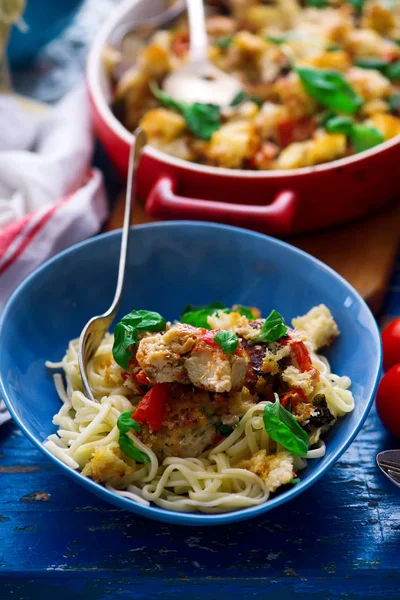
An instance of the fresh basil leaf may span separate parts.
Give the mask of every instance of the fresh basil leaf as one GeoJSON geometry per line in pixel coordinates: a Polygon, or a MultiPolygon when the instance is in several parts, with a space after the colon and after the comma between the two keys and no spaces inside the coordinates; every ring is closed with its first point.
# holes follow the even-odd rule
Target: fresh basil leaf
{"type": "Polygon", "coordinates": [[[329,6],[329,2],[326,0],[306,0],[305,2],[306,6],[311,7],[320,8],[324,8],[329,6]]]}
{"type": "Polygon", "coordinates": [[[113,357],[116,363],[126,370],[128,369],[129,362],[134,354],[131,348],[138,342],[138,336],[136,328],[128,325],[125,325],[121,322],[116,325],[114,332],[114,341],[112,351],[113,357]]]}
{"type": "Polygon", "coordinates": [[[230,435],[233,431],[233,429],[231,426],[223,424],[221,424],[216,426],[217,430],[221,433],[222,436],[226,437],[230,435]]]}
{"type": "Polygon", "coordinates": [[[183,112],[182,111],[184,107],[184,103],[175,101],[174,99],[167,94],[160,88],[158,86],[155,81],[151,81],[149,85],[150,89],[153,94],[162,104],[168,108],[170,108],[179,112],[183,112]]]}
{"type": "Polygon", "coordinates": [[[237,305],[232,310],[244,316],[249,320],[255,320],[255,318],[250,308],[245,306],[237,305]]]}
{"type": "Polygon", "coordinates": [[[274,403],[267,403],[264,409],[263,421],[265,429],[269,436],[291,453],[297,455],[303,456],[308,452],[309,437],[289,411],[281,406],[279,399],[276,394],[276,399],[274,403]]]}
{"type": "Polygon", "coordinates": [[[359,14],[361,14],[363,10],[364,6],[366,0],[348,0],[349,4],[351,4],[356,10],[359,14]]]}
{"type": "Polygon", "coordinates": [[[385,59],[368,57],[369,58],[360,58],[354,63],[359,67],[366,69],[372,69],[377,70],[384,71],[390,63],[389,61],[385,59]]]}
{"type": "Polygon", "coordinates": [[[396,112],[400,111],[400,93],[396,93],[398,94],[395,94],[388,99],[388,101],[390,108],[391,112],[396,112]]]}
{"type": "Polygon", "coordinates": [[[335,111],[352,114],[358,111],[363,103],[363,99],[359,96],[348,82],[340,74],[335,71],[327,69],[315,69],[307,67],[295,67],[297,73],[307,92],[316,100],[321,104],[335,111]]]}
{"type": "Polygon", "coordinates": [[[191,105],[187,105],[183,108],[182,113],[189,129],[192,133],[201,139],[208,140],[212,137],[213,133],[219,129],[221,125],[221,110],[219,106],[212,104],[195,103],[191,105]]]}
{"type": "Polygon", "coordinates": [[[137,311],[133,310],[122,318],[120,322],[116,325],[114,332],[114,341],[112,351],[115,362],[127,371],[129,362],[134,355],[134,347],[138,340],[138,331],[147,331],[151,332],[164,331],[166,327],[166,321],[159,313],[150,311],[142,310],[137,311]]]}
{"type": "Polygon", "coordinates": [[[119,417],[117,422],[117,426],[121,434],[126,434],[132,427],[136,432],[140,432],[141,428],[139,424],[132,418],[132,410],[128,410],[121,413],[119,417]]]}
{"type": "Polygon", "coordinates": [[[233,39],[233,37],[224,37],[215,41],[214,44],[218,47],[224,50],[228,48],[232,43],[233,39]]]}
{"type": "Polygon", "coordinates": [[[264,99],[258,96],[251,96],[250,99],[250,101],[254,103],[259,107],[261,107],[264,103],[264,99]]]}
{"type": "Polygon", "coordinates": [[[189,304],[184,307],[183,313],[192,312],[201,310],[216,309],[225,309],[227,308],[225,304],[221,302],[217,301],[216,302],[210,303],[206,305],[193,305],[189,304]]]}
{"type": "Polygon", "coordinates": [[[143,463],[147,463],[151,462],[147,454],[136,448],[131,438],[125,433],[124,434],[120,434],[119,439],[119,445],[122,452],[127,456],[133,459],[138,462],[143,463]]]}
{"type": "Polygon", "coordinates": [[[396,80],[394,81],[400,80],[400,61],[396,61],[398,62],[391,63],[387,66],[384,72],[387,77],[391,80],[396,80]]]}
{"type": "Polygon", "coordinates": [[[252,339],[249,343],[252,345],[262,342],[266,343],[275,341],[283,337],[287,332],[287,328],[284,324],[284,319],[276,310],[272,310],[270,314],[265,321],[260,331],[256,338],[252,339]]]}
{"type": "Polygon", "coordinates": [[[231,107],[235,107],[243,103],[247,98],[247,97],[246,93],[242,90],[236,94],[230,104],[231,107]]]}
{"type": "Polygon", "coordinates": [[[223,330],[218,332],[214,337],[214,342],[218,344],[222,349],[224,353],[229,354],[233,354],[237,349],[239,344],[239,340],[237,336],[234,332],[226,331],[223,330]]]}
{"type": "Polygon", "coordinates": [[[177,102],[157,86],[156,82],[151,82],[150,88],[154,96],[163,104],[168,107],[181,113],[185,120],[188,128],[193,134],[202,139],[209,140],[214,132],[220,128],[221,124],[221,110],[219,106],[212,104],[195,103],[190,105],[184,102],[177,102]]]}
{"type": "Polygon", "coordinates": [[[224,303],[219,302],[215,302],[204,306],[187,305],[184,310],[183,314],[181,315],[180,320],[183,323],[189,324],[195,327],[199,327],[207,329],[212,329],[208,323],[207,318],[212,315],[218,312],[228,313],[232,311],[223,304],[224,303]]]}
{"type": "Polygon", "coordinates": [[[383,136],[376,128],[362,124],[354,124],[352,130],[350,137],[355,150],[358,153],[369,149],[383,142],[384,140],[383,136]]]}
{"type": "Polygon", "coordinates": [[[356,65],[363,68],[368,69],[373,69],[381,71],[385,76],[391,80],[395,81],[400,80],[400,60],[393,63],[385,59],[375,58],[364,58],[356,61],[356,65]]]}
{"type": "Polygon", "coordinates": [[[280,35],[282,36],[277,36],[265,35],[264,38],[267,41],[274,44],[279,45],[286,43],[286,42],[298,39],[302,37],[299,33],[293,31],[280,35]]]}
{"type": "Polygon", "coordinates": [[[159,313],[151,311],[143,310],[132,310],[131,312],[122,318],[121,323],[133,326],[139,331],[143,331],[156,332],[165,330],[166,326],[166,321],[159,313]]]}
{"type": "Polygon", "coordinates": [[[326,130],[331,133],[342,133],[346,135],[350,135],[353,129],[353,121],[351,117],[345,116],[330,116],[324,124],[326,130]]]}
{"type": "Polygon", "coordinates": [[[277,36],[265,35],[265,40],[277,45],[280,45],[287,42],[289,38],[288,35],[277,36]]]}

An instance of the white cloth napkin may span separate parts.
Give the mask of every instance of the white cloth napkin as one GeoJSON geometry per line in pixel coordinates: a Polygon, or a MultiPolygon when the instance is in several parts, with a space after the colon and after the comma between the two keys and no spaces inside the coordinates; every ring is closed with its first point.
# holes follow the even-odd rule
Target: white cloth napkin
{"type": "Polygon", "coordinates": [[[107,215],[107,204],[100,172],[90,167],[93,145],[89,107],[86,91],[83,86],[71,93],[56,107],[44,113],[38,113],[26,110],[11,96],[0,96],[0,312],[8,298],[20,282],[44,261],[69,246],[98,232],[107,215]]]}

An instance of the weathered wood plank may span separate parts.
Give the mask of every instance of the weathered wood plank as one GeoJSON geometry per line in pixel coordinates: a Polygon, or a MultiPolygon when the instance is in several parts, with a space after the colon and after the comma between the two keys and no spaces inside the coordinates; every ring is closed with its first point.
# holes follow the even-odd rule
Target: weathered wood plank
{"type": "MultiPolygon", "coordinates": [[[[64,589],[73,590],[72,583],[86,577],[92,588],[90,598],[159,597],[167,577],[175,598],[184,598],[191,582],[198,597],[210,597],[222,585],[233,598],[264,592],[286,598],[289,592],[300,598],[315,598],[315,590],[324,591],[325,598],[382,598],[383,589],[387,598],[400,597],[400,514],[398,490],[383,478],[375,467],[374,458],[376,451],[394,444],[383,432],[374,412],[360,435],[338,464],[318,483],[298,498],[258,519],[241,524],[210,529],[176,527],[145,520],[105,504],[64,477],[12,426],[1,430],[1,466],[0,533],[0,573],[5,577],[47,578],[43,589],[59,584],[60,577],[69,576],[64,589]],[[113,574],[108,584],[109,596],[95,596],[99,578],[109,578],[113,574]],[[129,588],[135,580],[136,596],[126,596],[124,585],[116,582],[121,576],[129,588]]],[[[0,589],[13,590],[14,583],[3,580],[0,589]]]]}

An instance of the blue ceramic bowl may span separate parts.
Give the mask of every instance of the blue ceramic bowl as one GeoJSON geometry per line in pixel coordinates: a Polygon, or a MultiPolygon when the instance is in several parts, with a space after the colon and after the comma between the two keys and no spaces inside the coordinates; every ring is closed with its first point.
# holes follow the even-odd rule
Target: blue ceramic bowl
{"type": "Polygon", "coordinates": [[[147,508],[115,495],[71,469],[47,452],[42,443],[55,429],[51,419],[60,406],[51,376],[43,366],[46,359],[56,361],[62,358],[69,340],[77,336],[89,318],[104,311],[110,305],[115,288],[121,233],[117,231],[98,236],[64,251],[37,270],[14,293],[3,313],[0,323],[0,390],[17,424],[34,444],[67,475],[102,498],[120,507],[157,520],[188,525],[210,525],[235,522],[259,515],[295,497],[319,479],[347,448],[362,426],[373,400],[381,363],[380,335],[375,320],[363,300],[349,284],[328,267],[305,253],[283,242],[242,229],[214,224],[191,222],[166,222],[136,227],[132,232],[126,286],[120,312],[121,317],[135,307],[159,311],[168,319],[177,318],[187,303],[203,304],[217,300],[230,304],[257,305],[265,316],[273,308],[279,309],[287,321],[322,302],[330,307],[342,333],[328,354],[334,372],[351,376],[356,409],[340,421],[326,437],[327,454],[319,460],[310,460],[307,469],[301,472],[301,483],[260,506],[217,515],[175,513],[153,506],[147,508]]]}

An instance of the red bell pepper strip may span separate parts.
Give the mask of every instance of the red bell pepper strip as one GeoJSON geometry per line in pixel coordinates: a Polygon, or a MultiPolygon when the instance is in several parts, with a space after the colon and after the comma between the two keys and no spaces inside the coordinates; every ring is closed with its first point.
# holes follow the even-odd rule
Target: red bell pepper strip
{"type": "Polygon", "coordinates": [[[161,383],[154,386],[147,392],[140,402],[132,416],[132,418],[140,424],[147,423],[152,433],[155,432],[161,428],[163,420],[167,398],[171,387],[171,383],[161,383]]]}
{"type": "Polygon", "coordinates": [[[215,335],[219,332],[216,330],[208,330],[210,331],[206,331],[202,336],[201,334],[200,340],[206,344],[212,346],[218,346],[218,345],[214,340],[215,335]]]}
{"type": "Polygon", "coordinates": [[[294,411],[296,408],[297,404],[304,403],[308,403],[308,399],[304,392],[301,388],[294,388],[287,393],[280,399],[280,403],[285,409],[290,404],[294,411]]]}
{"type": "Polygon", "coordinates": [[[301,371],[310,371],[313,367],[310,355],[305,345],[302,341],[296,341],[291,343],[291,347],[293,351],[298,364],[301,371]]]}
{"type": "Polygon", "coordinates": [[[277,126],[277,131],[279,143],[282,148],[284,148],[292,143],[304,141],[310,139],[316,127],[314,118],[310,117],[305,117],[300,119],[280,122],[277,126]]]}
{"type": "Polygon", "coordinates": [[[141,385],[150,385],[149,379],[148,378],[144,371],[140,370],[136,375],[135,373],[135,378],[138,384],[141,385]]]}

